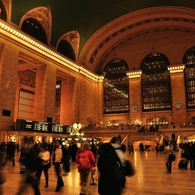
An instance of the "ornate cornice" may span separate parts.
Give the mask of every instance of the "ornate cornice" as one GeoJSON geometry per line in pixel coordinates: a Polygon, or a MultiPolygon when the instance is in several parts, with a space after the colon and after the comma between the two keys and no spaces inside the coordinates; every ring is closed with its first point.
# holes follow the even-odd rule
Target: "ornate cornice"
{"type": "MultiPolygon", "coordinates": [[[[141,10],[127,14],[111,22],[104,26],[95,33],[94,34],[85,45],[82,50],[79,59],[81,64],[85,65],[89,65],[89,64],[93,65],[95,59],[102,49],[106,46],[112,41],[112,46],[116,46],[117,44],[121,44],[124,40],[117,41],[121,38],[118,37],[128,32],[128,38],[133,36],[133,33],[135,33],[136,29],[141,28],[147,29],[152,22],[154,24],[167,23],[167,25],[174,22],[179,28],[179,24],[184,23],[190,25],[195,29],[195,13],[194,9],[185,8],[181,7],[156,7],[154,8],[150,8],[141,10]],[[96,47],[93,46],[96,45],[96,47]]],[[[178,31],[180,29],[175,27],[178,31]]],[[[150,32],[146,30],[145,32],[150,32]]],[[[102,55],[106,55],[105,53],[102,55]]],[[[111,50],[111,48],[108,49],[111,50]]]]}

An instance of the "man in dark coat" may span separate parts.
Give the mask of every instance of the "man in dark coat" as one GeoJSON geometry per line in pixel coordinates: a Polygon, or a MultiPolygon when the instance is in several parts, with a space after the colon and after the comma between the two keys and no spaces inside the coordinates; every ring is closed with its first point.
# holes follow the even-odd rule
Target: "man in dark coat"
{"type": "Polygon", "coordinates": [[[12,161],[12,165],[15,166],[15,151],[16,147],[15,143],[11,141],[12,142],[8,142],[7,144],[6,153],[7,154],[5,160],[2,164],[2,165],[6,165],[7,161],[10,160],[12,161]]]}
{"type": "Polygon", "coordinates": [[[113,147],[110,143],[103,143],[101,147],[101,152],[99,157],[97,166],[100,173],[100,175],[98,185],[98,193],[101,195],[109,195],[107,194],[114,195],[121,195],[122,189],[124,188],[126,180],[124,174],[124,177],[118,182],[113,181],[113,179],[111,173],[111,167],[118,163],[119,167],[119,170],[120,168],[123,173],[122,168],[122,166],[120,160],[113,147]]]}

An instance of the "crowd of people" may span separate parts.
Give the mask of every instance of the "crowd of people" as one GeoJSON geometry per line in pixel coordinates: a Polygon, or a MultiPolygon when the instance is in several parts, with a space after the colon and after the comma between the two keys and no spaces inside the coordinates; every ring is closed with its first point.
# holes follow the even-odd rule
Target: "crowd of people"
{"type": "MultiPolygon", "coordinates": [[[[80,177],[80,195],[84,195],[89,194],[89,188],[92,183],[94,183],[94,172],[98,173],[98,193],[101,195],[113,194],[111,195],[120,195],[125,187],[126,179],[127,174],[125,172],[127,164],[126,165],[127,160],[125,158],[126,146],[122,144],[122,140],[120,136],[112,138],[109,143],[102,143],[98,146],[92,141],[87,140],[82,143],[80,149],[77,144],[74,140],[73,140],[68,147],[63,145],[60,140],[55,140],[52,144],[40,143],[41,142],[34,144],[28,140],[24,140],[20,148],[20,156],[19,161],[24,174],[25,174],[25,179],[20,184],[16,195],[21,195],[26,190],[26,186],[30,185],[34,191],[34,195],[41,195],[40,186],[40,180],[42,173],[44,173],[45,183],[43,188],[49,188],[49,176],[48,171],[53,164],[56,175],[56,185],[55,192],[59,192],[64,185],[63,176],[64,173],[67,177],[71,170],[70,161],[77,164],[80,177]],[[113,180],[113,168],[117,165],[118,170],[124,172],[119,180],[113,180]]],[[[2,195],[2,185],[6,180],[1,171],[2,167],[6,165],[8,161],[12,163],[12,166],[15,166],[15,153],[17,150],[15,143],[9,142],[6,146],[5,153],[1,152],[5,157],[0,156],[1,169],[0,170],[0,195],[2,195]]],[[[191,142],[180,145],[183,151],[182,155],[190,164],[190,169],[195,169],[195,144],[191,142]]],[[[174,154],[174,147],[169,143],[160,145],[158,143],[155,148],[157,153],[162,152],[168,154],[166,162],[167,171],[171,174],[172,164],[174,160],[170,159],[170,154],[174,154]]],[[[129,143],[127,148],[129,153],[134,153],[133,145],[129,143]]],[[[141,153],[144,153],[145,149],[144,143],[140,142],[139,147],[141,153]]]]}
{"type": "Polygon", "coordinates": [[[153,126],[155,125],[147,126],[143,125],[145,126],[140,126],[140,129],[139,127],[138,132],[159,132],[159,126],[157,125],[153,126]]]}
{"type": "MultiPolygon", "coordinates": [[[[22,172],[19,172],[24,174],[24,180],[18,184],[18,190],[15,195],[20,195],[24,193],[26,189],[26,187],[30,185],[34,191],[34,195],[41,195],[40,185],[40,179],[43,171],[45,181],[44,188],[49,188],[49,176],[48,171],[53,164],[56,175],[56,185],[55,192],[59,192],[64,185],[62,174],[65,172],[67,176],[71,170],[70,161],[77,164],[80,177],[80,195],[85,195],[89,193],[89,189],[90,185],[94,183],[94,173],[99,173],[98,177],[98,193],[101,195],[106,195],[111,192],[112,195],[121,195],[122,190],[125,186],[126,179],[125,178],[125,172],[123,179],[118,183],[114,182],[110,176],[111,172],[110,171],[111,167],[117,163],[117,164],[122,171],[124,170],[125,162],[124,152],[126,151],[126,147],[121,143],[121,136],[113,137],[109,143],[102,143],[98,148],[95,142],[86,140],[82,143],[79,149],[77,145],[73,140],[69,147],[64,146],[60,140],[55,140],[52,144],[42,143],[38,143],[34,144],[28,140],[24,140],[20,147],[19,161],[22,172]]],[[[1,169],[2,168],[9,163],[6,162],[11,161],[13,166],[15,166],[15,153],[17,150],[16,144],[13,142],[6,143],[5,152],[0,152],[4,154],[4,157],[0,156],[1,169]]],[[[3,195],[2,184],[7,181],[5,180],[0,170],[1,177],[0,182],[0,195],[3,195]]]]}
{"type": "Polygon", "coordinates": [[[195,170],[195,142],[185,142],[187,143],[182,143],[179,145],[181,152],[181,157],[186,160],[187,165],[185,166],[187,166],[186,169],[189,165],[190,169],[191,170],[195,170]]]}

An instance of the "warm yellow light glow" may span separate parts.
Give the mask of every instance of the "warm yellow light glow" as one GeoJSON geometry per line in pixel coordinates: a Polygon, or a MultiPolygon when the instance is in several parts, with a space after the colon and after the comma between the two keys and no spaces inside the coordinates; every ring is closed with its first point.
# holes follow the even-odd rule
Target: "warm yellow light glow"
{"type": "Polygon", "coordinates": [[[129,78],[139,78],[141,76],[142,72],[143,71],[132,71],[125,73],[127,74],[129,78]]]}
{"type": "Polygon", "coordinates": [[[9,38],[33,50],[34,51],[39,53],[43,55],[48,58],[53,60],[66,68],[73,70],[71,71],[79,72],[85,76],[93,80],[98,82],[102,82],[102,76],[97,75],[89,71],[77,64],[67,59],[61,55],[57,53],[56,52],[56,51],[50,49],[49,47],[45,46],[30,38],[21,31],[12,27],[8,26],[10,24],[5,24],[4,21],[0,21],[0,33],[9,38]]]}
{"type": "Polygon", "coordinates": [[[185,65],[181,64],[183,65],[173,65],[175,66],[171,65],[173,66],[168,66],[168,71],[169,69],[170,73],[174,73],[183,72],[183,71],[185,67],[185,65]]]}
{"type": "Polygon", "coordinates": [[[83,136],[84,134],[85,133],[80,133],[79,131],[82,127],[83,126],[79,123],[74,123],[73,126],[74,132],[69,134],[72,135],[83,136]]]}

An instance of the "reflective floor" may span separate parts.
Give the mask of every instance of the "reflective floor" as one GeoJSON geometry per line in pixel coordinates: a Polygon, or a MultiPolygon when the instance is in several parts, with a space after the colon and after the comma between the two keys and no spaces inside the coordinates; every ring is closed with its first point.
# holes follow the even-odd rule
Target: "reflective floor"
{"type": "MultiPolygon", "coordinates": [[[[165,162],[168,155],[161,153],[156,154],[156,151],[147,152],[141,155],[138,150],[134,154],[130,154],[126,153],[126,157],[134,164],[136,171],[136,175],[127,179],[126,187],[122,195],[190,195],[195,194],[195,170],[190,170],[188,165],[188,170],[182,170],[178,169],[178,163],[181,158],[179,152],[175,153],[177,157],[175,162],[173,162],[172,173],[170,174],[166,172],[165,162]]],[[[80,190],[79,179],[79,174],[77,171],[77,165],[71,162],[71,171],[68,176],[64,177],[63,178],[65,186],[61,190],[60,192],[55,192],[56,182],[56,178],[53,167],[50,168],[49,173],[49,188],[44,188],[44,177],[42,174],[40,186],[41,191],[41,195],[51,195],[55,194],[72,195],[79,195],[80,190]]],[[[12,195],[16,194],[20,181],[25,175],[19,173],[19,164],[20,163],[16,162],[16,166],[13,167],[9,161],[4,168],[3,166],[3,171],[6,175],[7,181],[3,186],[4,190],[4,195],[12,195]]],[[[90,195],[98,195],[97,188],[97,181],[95,185],[90,185],[90,195]]],[[[25,195],[34,195],[32,190],[29,186],[26,190],[25,195]]],[[[15,158],[18,159],[18,157],[15,158]]]]}

